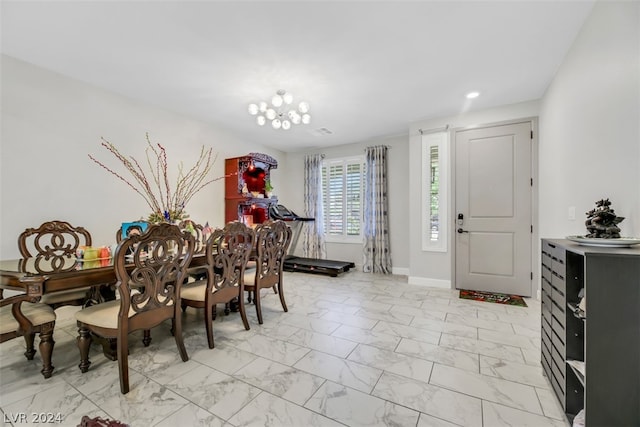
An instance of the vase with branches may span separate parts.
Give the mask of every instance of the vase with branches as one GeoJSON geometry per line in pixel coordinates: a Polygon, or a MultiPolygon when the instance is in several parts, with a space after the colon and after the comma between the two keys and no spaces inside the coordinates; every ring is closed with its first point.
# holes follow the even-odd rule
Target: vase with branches
{"type": "Polygon", "coordinates": [[[212,148],[202,147],[198,158],[193,166],[187,169],[179,162],[177,179],[172,189],[166,148],[159,143],[153,144],[146,133],[147,147],[145,151],[146,157],[146,168],[133,157],[123,155],[115,145],[103,138],[101,145],[117,159],[128,173],[128,178],[122,173],[107,165],[90,154],[88,155],[91,160],[122,181],[137,193],[144,199],[151,211],[147,221],[155,223],[162,222],[177,222],[188,217],[185,208],[188,203],[197,193],[210,184],[226,177],[226,175],[210,179],[209,174],[217,158],[218,153],[213,153],[212,148]]]}

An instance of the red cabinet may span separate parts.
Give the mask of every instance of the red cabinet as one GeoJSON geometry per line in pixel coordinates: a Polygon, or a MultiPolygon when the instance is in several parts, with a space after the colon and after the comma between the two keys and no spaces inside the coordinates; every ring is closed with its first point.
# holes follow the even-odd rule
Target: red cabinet
{"type": "Polygon", "coordinates": [[[270,181],[271,170],[277,168],[277,161],[270,156],[260,153],[249,153],[247,156],[225,159],[225,175],[229,178],[225,179],[225,222],[240,220],[250,225],[262,223],[269,219],[269,207],[277,202],[277,198],[267,198],[266,184],[270,181]]]}

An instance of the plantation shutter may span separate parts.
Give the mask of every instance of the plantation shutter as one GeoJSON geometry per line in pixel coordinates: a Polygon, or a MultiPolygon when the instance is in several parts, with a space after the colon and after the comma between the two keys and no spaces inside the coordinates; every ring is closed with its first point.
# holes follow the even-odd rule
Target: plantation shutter
{"type": "Polygon", "coordinates": [[[325,216],[325,232],[327,236],[358,237],[361,233],[362,209],[363,174],[364,166],[361,159],[353,158],[349,159],[337,159],[325,162],[322,169],[322,197],[325,216]]]}
{"type": "Polygon", "coordinates": [[[346,234],[349,236],[356,236],[360,235],[361,214],[362,175],[362,168],[360,164],[357,163],[347,164],[346,181],[346,234]]]}

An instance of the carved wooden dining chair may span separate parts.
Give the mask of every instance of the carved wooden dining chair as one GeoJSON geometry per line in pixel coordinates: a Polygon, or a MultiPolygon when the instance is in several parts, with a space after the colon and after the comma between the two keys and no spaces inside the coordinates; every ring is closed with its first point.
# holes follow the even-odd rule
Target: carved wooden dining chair
{"type": "Polygon", "coordinates": [[[20,336],[24,337],[26,345],[25,357],[29,360],[33,360],[35,353],[34,343],[36,334],[40,334],[40,341],[39,348],[43,362],[42,374],[46,378],[50,378],[54,368],[51,363],[51,358],[54,344],[53,333],[56,319],[56,315],[52,307],[46,304],[35,302],[31,302],[33,298],[25,294],[20,294],[0,300],[0,343],[20,336]]]}
{"type": "MultiPolygon", "coordinates": [[[[90,233],[83,227],[76,227],[65,221],[54,220],[45,222],[37,228],[27,228],[18,236],[18,245],[20,253],[23,258],[36,257],[48,261],[39,263],[42,267],[46,266],[53,271],[61,271],[66,268],[73,268],[77,249],[81,246],[91,246],[92,240],[90,233]]],[[[91,287],[48,293],[43,296],[40,302],[50,305],[54,309],[64,305],[83,305],[90,297],[91,287]]]]}
{"type": "MultiPolygon", "coordinates": [[[[181,221],[178,225],[181,230],[190,232],[194,236],[195,244],[194,254],[204,254],[206,251],[206,239],[210,236],[205,236],[204,230],[204,226],[189,219],[181,221]]],[[[198,267],[191,267],[187,270],[189,279],[197,281],[206,278],[206,267],[202,266],[198,267]]]]}
{"type": "Polygon", "coordinates": [[[116,285],[120,299],[85,308],[76,313],[79,335],[77,340],[81,358],[79,366],[82,373],[87,372],[90,365],[89,354],[92,333],[102,337],[117,339],[117,356],[120,374],[120,387],[123,395],[129,392],[128,359],[128,334],[138,330],[148,330],[170,319],[175,340],[183,361],[188,361],[188,356],[183,342],[180,309],[180,290],[186,274],[186,270],[193,256],[194,240],[192,235],[181,231],[177,226],[169,224],[157,224],[149,227],[145,233],[122,240],[115,251],[114,266],[117,279],[116,285]],[[133,249],[131,260],[127,254],[133,249]]]}
{"type": "Polygon", "coordinates": [[[228,222],[223,229],[215,229],[206,244],[207,270],[207,275],[205,279],[190,283],[184,286],[181,291],[181,299],[183,308],[189,307],[204,308],[205,312],[204,318],[209,348],[214,348],[213,329],[212,323],[217,304],[222,303],[229,304],[232,300],[237,299],[240,313],[245,329],[250,329],[247,319],[243,301],[244,289],[244,273],[246,264],[253,248],[255,237],[254,231],[241,222],[228,222]]]}
{"type": "Polygon", "coordinates": [[[284,311],[288,312],[283,291],[283,264],[291,241],[292,231],[282,219],[259,224],[256,229],[256,268],[247,270],[244,277],[245,283],[245,289],[253,298],[259,323],[263,324],[260,296],[261,289],[271,288],[278,294],[284,311]]]}

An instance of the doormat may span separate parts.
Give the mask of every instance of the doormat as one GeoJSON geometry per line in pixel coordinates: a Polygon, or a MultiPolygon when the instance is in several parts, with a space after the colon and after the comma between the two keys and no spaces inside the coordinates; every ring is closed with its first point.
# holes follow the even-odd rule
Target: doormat
{"type": "Polygon", "coordinates": [[[497,303],[518,306],[527,307],[527,304],[521,296],[498,293],[469,290],[460,290],[459,298],[464,299],[468,299],[478,301],[497,303]]]}

